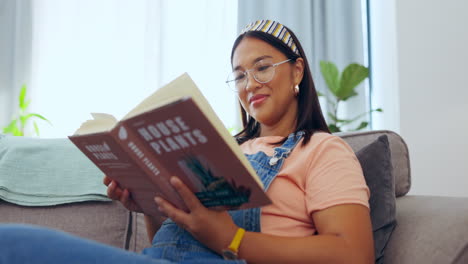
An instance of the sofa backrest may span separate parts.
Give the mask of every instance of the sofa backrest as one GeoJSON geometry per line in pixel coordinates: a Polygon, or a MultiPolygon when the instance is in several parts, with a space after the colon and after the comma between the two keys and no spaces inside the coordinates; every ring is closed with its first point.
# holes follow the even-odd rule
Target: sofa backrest
{"type": "Polygon", "coordinates": [[[336,133],[335,135],[342,137],[351,147],[354,151],[357,151],[376,140],[380,136],[384,134],[388,136],[391,151],[393,170],[393,174],[395,178],[395,193],[396,197],[404,196],[409,192],[411,185],[410,164],[408,148],[401,136],[394,132],[386,130],[375,130],[377,131],[353,132],[344,132],[336,133]]]}

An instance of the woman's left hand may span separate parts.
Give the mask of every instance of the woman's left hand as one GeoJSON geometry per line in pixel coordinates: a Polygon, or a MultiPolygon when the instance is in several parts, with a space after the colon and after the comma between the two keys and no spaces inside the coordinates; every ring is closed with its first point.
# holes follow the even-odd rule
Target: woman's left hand
{"type": "Polygon", "coordinates": [[[199,241],[211,249],[221,255],[221,251],[229,245],[238,228],[227,211],[219,211],[211,210],[202,205],[198,199],[188,187],[177,177],[171,177],[170,182],[178,192],[189,210],[188,213],[175,207],[170,203],[159,197],[156,197],[155,200],[159,207],[159,210],[166,214],[170,218],[178,225],[189,232],[199,241]]]}

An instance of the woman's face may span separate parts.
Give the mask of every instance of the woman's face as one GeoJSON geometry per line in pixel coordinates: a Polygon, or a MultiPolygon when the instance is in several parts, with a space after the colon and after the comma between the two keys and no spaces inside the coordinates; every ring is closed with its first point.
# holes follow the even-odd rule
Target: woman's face
{"type": "MultiPolygon", "coordinates": [[[[295,63],[286,62],[275,67],[275,73],[270,82],[263,83],[258,82],[253,76],[254,71],[250,71],[247,75],[247,85],[238,88],[238,97],[245,111],[263,126],[272,127],[277,127],[282,125],[295,127],[297,113],[297,98],[294,91],[294,86],[299,84],[302,79],[303,71],[303,61],[300,57],[295,63]]],[[[250,37],[245,37],[237,47],[234,53],[232,63],[234,70],[246,71],[252,69],[255,63],[263,59],[276,63],[288,60],[285,55],[269,44],[261,40],[250,37]]]]}

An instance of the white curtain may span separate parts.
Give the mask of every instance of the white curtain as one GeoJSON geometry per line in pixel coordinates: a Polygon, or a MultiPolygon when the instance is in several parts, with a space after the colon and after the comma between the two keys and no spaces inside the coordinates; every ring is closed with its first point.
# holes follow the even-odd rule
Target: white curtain
{"type": "MultiPolygon", "coordinates": [[[[239,0],[238,19],[238,30],[242,29],[246,24],[259,19],[271,19],[279,21],[289,27],[297,36],[301,42],[309,62],[317,89],[323,93],[329,93],[320,71],[319,62],[325,60],[334,62],[341,72],[347,64],[355,62],[368,66],[367,49],[366,0],[258,0],[254,1],[244,0],[239,0]]],[[[345,104],[341,103],[338,115],[345,118],[351,118],[365,112],[369,109],[369,94],[367,82],[360,85],[356,88],[358,96],[349,99],[345,104]]],[[[327,106],[325,100],[320,100],[325,114],[327,106]]],[[[351,128],[356,127],[360,122],[356,122],[351,128]]]]}
{"type": "Polygon", "coordinates": [[[89,112],[101,112],[110,113],[120,118],[156,89],[184,72],[188,72],[201,89],[227,127],[235,126],[237,122],[235,94],[225,87],[224,81],[229,69],[229,56],[232,43],[236,36],[237,14],[237,1],[231,0],[220,1],[216,0],[163,0],[159,1],[143,0],[134,1],[114,0],[42,0],[33,2],[33,72],[32,76],[33,94],[32,110],[43,115],[51,121],[53,126],[40,122],[41,137],[65,137],[72,134],[83,121],[90,118],[89,112]]]}
{"type": "Polygon", "coordinates": [[[16,112],[18,107],[18,97],[20,89],[23,84],[30,85],[32,30],[32,12],[30,0],[0,0],[0,128],[6,126],[16,112]]]}

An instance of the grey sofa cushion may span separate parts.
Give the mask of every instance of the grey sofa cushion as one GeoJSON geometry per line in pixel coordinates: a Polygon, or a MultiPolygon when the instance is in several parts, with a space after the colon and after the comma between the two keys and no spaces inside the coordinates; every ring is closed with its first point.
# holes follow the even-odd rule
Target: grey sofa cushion
{"type": "Polygon", "coordinates": [[[376,131],[354,132],[346,132],[334,133],[343,138],[352,148],[355,152],[359,150],[382,135],[387,135],[390,144],[391,156],[391,161],[393,168],[393,174],[395,181],[395,194],[397,198],[405,195],[409,192],[411,185],[411,173],[409,153],[407,145],[401,136],[394,132],[386,130],[374,130],[376,131]]]}
{"type": "Polygon", "coordinates": [[[468,264],[468,197],[414,196],[410,195],[397,198],[397,216],[398,226],[393,233],[385,252],[385,263],[392,264],[435,263],[468,264]]]}
{"type": "Polygon", "coordinates": [[[381,135],[378,139],[356,152],[356,155],[361,164],[366,182],[370,190],[371,195],[369,200],[374,239],[376,263],[383,263],[384,251],[392,232],[396,225],[395,198],[395,192],[394,179],[392,173],[391,155],[387,135],[381,135]]]}
{"type": "Polygon", "coordinates": [[[129,224],[130,214],[119,202],[89,202],[75,203],[64,205],[41,207],[26,207],[4,202],[0,200],[0,223],[24,223],[44,226],[61,230],[86,238],[113,246],[123,248],[129,248],[131,232],[133,227],[129,224]]]}
{"type": "Polygon", "coordinates": [[[138,252],[140,252],[145,248],[151,247],[151,244],[148,238],[148,236],[146,230],[146,225],[144,219],[144,215],[141,213],[132,212],[131,214],[132,218],[132,223],[131,227],[132,227],[131,237],[128,250],[138,252]]]}

